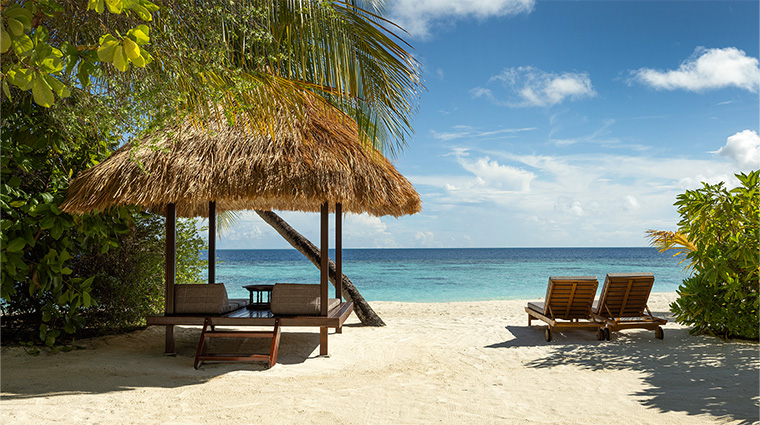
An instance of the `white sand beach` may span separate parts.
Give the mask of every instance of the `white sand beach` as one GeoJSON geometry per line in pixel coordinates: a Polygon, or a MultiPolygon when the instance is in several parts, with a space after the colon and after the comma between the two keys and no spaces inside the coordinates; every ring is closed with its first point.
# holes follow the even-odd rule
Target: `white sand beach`
{"type": "MultiPolygon", "coordinates": [[[[528,328],[523,300],[447,303],[413,303],[375,302],[371,304],[389,325],[382,328],[362,328],[353,315],[341,335],[330,334],[330,357],[318,357],[318,331],[306,328],[284,328],[278,362],[271,370],[255,363],[207,364],[194,371],[193,358],[200,330],[189,326],[177,329],[177,357],[163,355],[163,328],[155,327],[125,335],[78,341],[87,349],[53,355],[28,356],[22,348],[3,348],[0,417],[3,424],[509,424],[744,424],[757,423],[760,362],[757,343],[723,342],[715,338],[689,335],[686,328],[671,322],[665,326],[665,340],[656,340],[652,331],[615,332],[610,342],[598,342],[593,332],[578,330],[556,333],[553,342],[546,343],[541,328],[528,328]]],[[[654,314],[671,319],[667,306],[676,294],[653,294],[649,304],[654,314]]],[[[263,340],[258,347],[247,345],[241,348],[267,350],[263,340]]]]}

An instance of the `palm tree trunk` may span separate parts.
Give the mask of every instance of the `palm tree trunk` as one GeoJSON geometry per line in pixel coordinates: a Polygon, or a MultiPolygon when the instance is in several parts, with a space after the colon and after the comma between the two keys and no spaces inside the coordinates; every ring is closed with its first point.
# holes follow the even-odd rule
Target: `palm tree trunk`
{"type": "MultiPolygon", "coordinates": [[[[321,254],[318,248],[275,213],[271,211],[255,210],[260,217],[277,231],[284,239],[305,256],[318,268],[320,268],[321,254]]],[[[353,301],[355,313],[363,325],[368,326],[385,326],[384,322],[375,312],[359,292],[347,276],[344,273],[341,280],[342,284],[342,293],[347,300],[353,301]]],[[[336,270],[336,266],[333,260],[329,258],[328,276],[331,283],[335,286],[336,270]]]]}

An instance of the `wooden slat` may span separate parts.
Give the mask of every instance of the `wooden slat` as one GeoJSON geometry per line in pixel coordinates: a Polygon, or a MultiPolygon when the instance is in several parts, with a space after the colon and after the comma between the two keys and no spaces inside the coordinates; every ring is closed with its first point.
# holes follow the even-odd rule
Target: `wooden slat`
{"type": "Polygon", "coordinates": [[[197,370],[204,361],[266,361],[271,368],[276,362],[279,344],[280,334],[280,327],[279,320],[276,320],[272,331],[223,331],[213,330],[215,326],[218,326],[214,319],[208,317],[204,319],[204,323],[196,352],[194,365],[197,370]],[[264,337],[271,338],[272,342],[270,348],[270,352],[268,355],[260,354],[251,354],[207,353],[208,344],[208,340],[212,338],[252,338],[264,337]]]}

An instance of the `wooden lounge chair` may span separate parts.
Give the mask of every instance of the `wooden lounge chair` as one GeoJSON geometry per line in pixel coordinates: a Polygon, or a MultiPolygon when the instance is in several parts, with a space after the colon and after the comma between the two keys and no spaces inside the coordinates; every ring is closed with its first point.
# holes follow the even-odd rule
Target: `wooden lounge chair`
{"type": "Polygon", "coordinates": [[[525,308],[528,318],[528,325],[531,326],[533,319],[538,319],[548,324],[545,334],[546,342],[551,341],[554,328],[581,328],[597,330],[597,337],[600,341],[603,336],[602,328],[606,322],[598,320],[593,317],[591,309],[598,284],[597,278],[590,276],[582,276],[580,277],[550,277],[549,279],[545,302],[530,302],[525,308]]]}
{"type": "Polygon", "coordinates": [[[605,338],[610,340],[610,331],[617,331],[627,329],[644,329],[655,330],[655,338],[664,339],[664,333],[661,325],[668,323],[665,319],[654,317],[646,306],[654,281],[653,273],[612,273],[607,274],[600,297],[592,310],[594,317],[606,323],[605,338]]]}

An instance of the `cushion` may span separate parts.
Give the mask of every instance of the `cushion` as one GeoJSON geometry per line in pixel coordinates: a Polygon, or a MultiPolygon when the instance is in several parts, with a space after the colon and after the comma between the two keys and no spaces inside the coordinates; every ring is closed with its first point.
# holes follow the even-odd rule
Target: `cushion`
{"type": "Polygon", "coordinates": [[[528,308],[539,313],[544,314],[545,312],[545,303],[543,302],[529,302],[528,304],[528,308]]]}
{"type": "Polygon", "coordinates": [[[229,300],[225,286],[221,283],[214,284],[175,284],[175,314],[222,314],[247,305],[247,300],[241,299],[229,300]]]}
{"type": "MultiPolygon", "coordinates": [[[[277,283],[273,287],[271,299],[271,305],[270,310],[275,315],[321,315],[321,309],[320,285],[308,284],[277,283]]],[[[336,307],[340,304],[340,300],[332,298],[328,300],[328,311],[336,307]]]]}

